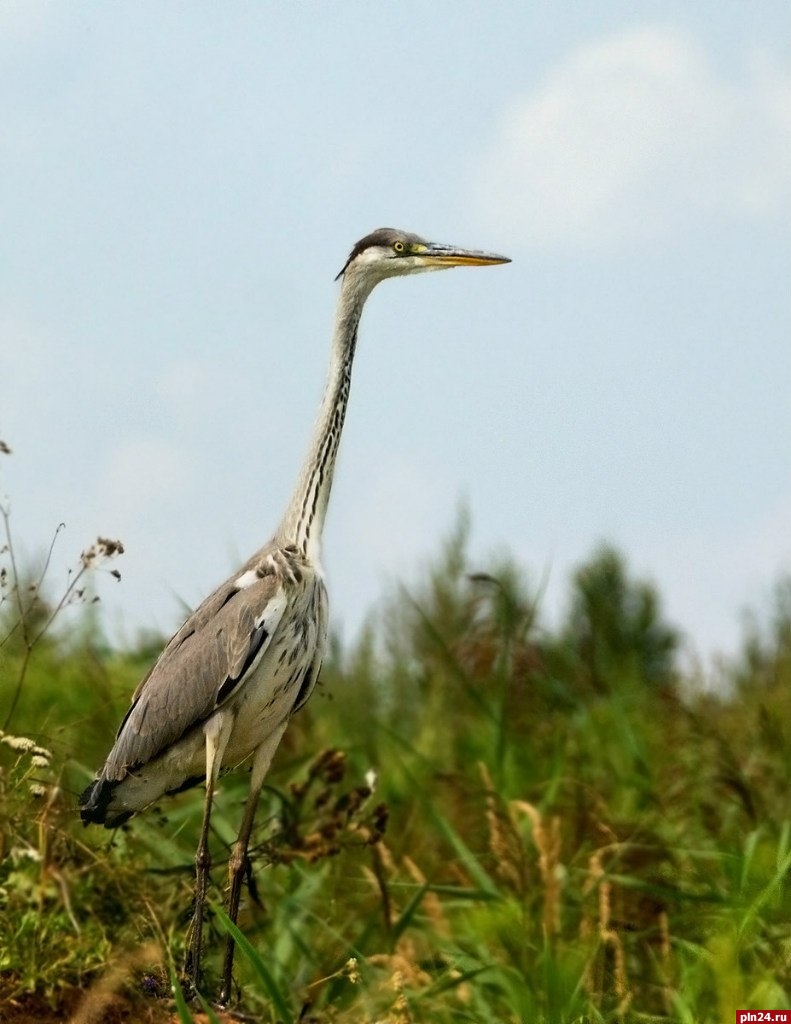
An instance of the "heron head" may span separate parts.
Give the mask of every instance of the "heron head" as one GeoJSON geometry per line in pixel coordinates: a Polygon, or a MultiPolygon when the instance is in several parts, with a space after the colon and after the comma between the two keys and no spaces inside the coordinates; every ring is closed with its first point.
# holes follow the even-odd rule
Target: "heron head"
{"type": "Polygon", "coordinates": [[[353,248],[338,278],[348,274],[361,275],[375,284],[385,278],[461,266],[481,266],[508,263],[511,259],[496,254],[430,242],[414,234],[390,228],[380,228],[360,240],[353,248]]]}

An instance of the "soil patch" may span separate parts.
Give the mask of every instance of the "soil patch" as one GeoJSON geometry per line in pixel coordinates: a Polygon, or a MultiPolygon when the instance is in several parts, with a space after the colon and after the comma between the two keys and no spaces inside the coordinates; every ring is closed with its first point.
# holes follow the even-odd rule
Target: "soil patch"
{"type": "MultiPolygon", "coordinates": [[[[102,994],[97,998],[95,992],[73,988],[58,992],[51,1000],[35,994],[29,994],[10,999],[0,998],[0,1024],[181,1024],[170,1001],[133,999],[119,993],[102,994]]],[[[238,1018],[220,1011],[214,1011],[221,1024],[236,1024],[238,1018]]],[[[192,1017],[194,1024],[209,1024],[209,1018],[199,1011],[193,1011],[192,1017]]]]}

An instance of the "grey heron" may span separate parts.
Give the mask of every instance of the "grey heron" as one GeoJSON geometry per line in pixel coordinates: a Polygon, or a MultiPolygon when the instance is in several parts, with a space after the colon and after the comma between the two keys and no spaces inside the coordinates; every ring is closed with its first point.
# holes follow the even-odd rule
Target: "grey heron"
{"type": "MultiPolygon", "coordinates": [[[[328,604],[320,558],[322,533],[348,400],[359,323],[364,304],[376,284],[388,278],[459,266],[483,266],[510,262],[504,256],[429,242],[411,233],[382,227],[356,243],[337,278],[341,279],[327,381],[307,455],[291,498],[273,538],[203,601],[174,635],[136,690],[102,770],[80,798],[82,821],[115,828],[164,795],[174,794],[205,780],[206,792],[200,836],[195,858],[196,872],[194,913],[186,969],[193,987],[199,986],[203,912],[210,870],[209,829],[213,794],[220,770],[251,762],[251,781],[238,836],[229,860],[228,917],[236,923],[249,843],[261,787],[290,717],[305,704],[315,685],[327,644],[328,604]]],[[[228,936],[225,952],[220,1002],[228,1002],[231,992],[234,944],[228,936]]]]}

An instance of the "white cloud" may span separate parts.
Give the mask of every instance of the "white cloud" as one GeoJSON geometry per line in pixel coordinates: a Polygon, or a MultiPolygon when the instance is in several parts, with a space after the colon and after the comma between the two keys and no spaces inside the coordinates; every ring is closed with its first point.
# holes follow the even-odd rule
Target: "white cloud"
{"type": "Polygon", "coordinates": [[[384,453],[374,475],[353,485],[356,497],[343,524],[344,533],[353,546],[363,553],[361,560],[376,564],[385,572],[396,572],[413,559],[416,552],[422,552],[437,521],[437,508],[441,506],[441,487],[427,465],[410,461],[393,453],[384,453]]]}
{"type": "Polygon", "coordinates": [[[193,464],[185,453],[166,441],[152,438],[128,442],[112,455],[112,460],[103,477],[101,489],[102,499],[100,503],[104,513],[125,523],[155,515],[165,506],[190,486],[193,479],[193,464]]]}
{"type": "Polygon", "coordinates": [[[0,348],[5,386],[2,396],[5,416],[9,417],[9,405],[12,413],[27,407],[28,399],[24,392],[28,388],[33,389],[45,370],[51,342],[44,327],[27,311],[8,307],[0,309],[0,348]]]}
{"type": "Polygon", "coordinates": [[[342,626],[347,637],[351,636],[394,579],[409,582],[408,567],[424,565],[429,552],[436,551],[440,538],[452,519],[454,504],[447,499],[447,481],[441,480],[441,471],[421,457],[403,457],[392,451],[383,451],[375,469],[356,473],[352,460],[343,460],[341,479],[349,483],[338,482],[330,509],[324,562],[330,588],[333,628],[342,626]]]}
{"type": "Polygon", "coordinates": [[[209,357],[185,357],[166,365],[154,385],[155,391],[163,400],[171,417],[187,423],[206,418],[206,411],[215,405],[217,393],[220,389],[218,377],[223,371],[209,357]]]}
{"type": "Polygon", "coordinates": [[[744,613],[750,609],[764,622],[769,604],[768,598],[776,581],[791,570],[791,543],[787,526],[791,518],[791,491],[778,496],[774,504],[756,511],[754,519],[739,529],[716,526],[689,528],[682,534],[654,541],[648,539],[641,553],[641,562],[656,569],[655,575],[666,604],[669,618],[688,632],[689,640],[698,653],[734,655],[741,644],[744,613]]]}
{"type": "Polygon", "coordinates": [[[4,0],[0,7],[0,45],[7,43],[11,46],[26,45],[40,36],[49,34],[61,23],[63,11],[60,6],[46,0],[4,0]]]}
{"type": "Polygon", "coordinates": [[[752,56],[740,83],[720,78],[701,48],[684,34],[667,28],[647,27],[620,32],[580,48],[565,59],[536,90],[516,100],[504,115],[474,185],[476,206],[483,220],[496,223],[501,235],[539,245],[608,243],[625,239],[652,237],[684,223],[696,211],[753,218],[773,214],[786,206],[791,178],[791,96],[788,78],[763,53],[752,56]]]}

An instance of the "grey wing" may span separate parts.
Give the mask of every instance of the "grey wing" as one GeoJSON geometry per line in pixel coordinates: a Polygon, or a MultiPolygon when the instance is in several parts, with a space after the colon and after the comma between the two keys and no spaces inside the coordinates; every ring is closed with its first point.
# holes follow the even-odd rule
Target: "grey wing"
{"type": "Polygon", "coordinates": [[[139,685],[103,770],[104,778],[120,780],[132,769],[149,761],[175,742],[194,726],[202,722],[231,697],[248,673],[257,665],[269,646],[287,605],[282,579],[276,574],[264,575],[245,587],[237,582],[251,573],[250,569],[234,575],[212,594],[185,622],[171,640],[150,672],[139,685]]]}

